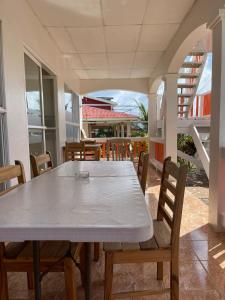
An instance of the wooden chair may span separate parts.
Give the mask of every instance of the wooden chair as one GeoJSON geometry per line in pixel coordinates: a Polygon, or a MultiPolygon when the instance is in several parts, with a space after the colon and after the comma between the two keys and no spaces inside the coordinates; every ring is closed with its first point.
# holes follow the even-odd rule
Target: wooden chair
{"type": "Polygon", "coordinates": [[[123,243],[104,243],[105,257],[105,291],[104,300],[110,300],[116,298],[125,298],[137,296],[157,295],[169,292],[172,300],[179,300],[179,237],[181,220],[187,170],[186,166],[179,167],[168,158],[164,162],[159,199],[157,218],[154,222],[154,234],[153,238],[147,241],[135,244],[123,243]],[[167,261],[170,262],[170,288],[159,290],[148,290],[142,291],[124,292],[112,294],[113,267],[115,264],[134,263],[157,262],[157,280],[163,280],[163,262],[167,261]],[[175,184],[170,181],[170,176],[177,181],[175,184]]]}
{"type": "Polygon", "coordinates": [[[149,154],[144,152],[141,152],[139,156],[137,172],[137,176],[138,176],[141,187],[144,194],[145,194],[146,185],[148,169],[149,154]]]}
{"type": "Polygon", "coordinates": [[[51,153],[47,151],[46,154],[42,154],[38,156],[32,155],[30,155],[31,166],[32,168],[33,176],[36,177],[52,169],[53,167],[52,159],[51,157],[51,153]]]}
{"type": "Polygon", "coordinates": [[[132,154],[131,144],[131,140],[127,138],[111,138],[107,140],[106,149],[107,147],[107,160],[111,160],[109,159],[112,158],[112,160],[120,161],[121,160],[131,160],[133,159],[132,154]]]}
{"type": "Polygon", "coordinates": [[[66,142],[65,153],[65,159],[66,161],[73,160],[71,161],[78,160],[84,160],[84,153],[85,151],[84,144],[81,140],[81,142],[72,142],[70,143],[66,142]]]}
{"type": "Polygon", "coordinates": [[[96,142],[96,140],[83,140],[84,144],[84,160],[89,160],[94,161],[92,160],[96,161],[100,160],[100,147],[96,142]]]}
{"type": "MultiPolygon", "coordinates": [[[[72,243],[65,241],[42,241],[41,246],[40,253],[41,251],[40,267],[42,274],[49,272],[64,272],[65,276],[66,295],[68,300],[76,300],[75,262],[74,261],[78,258],[81,252],[80,262],[79,266],[82,271],[82,279],[84,279],[84,271],[85,263],[83,251],[81,251],[82,243],[72,243]]],[[[0,243],[0,300],[9,300],[8,291],[7,272],[27,272],[28,278],[28,286],[30,289],[34,288],[33,271],[33,260],[32,253],[33,255],[32,243],[27,241],[19,242],[0,243]]],[[[2,184],[7,182],[12,179],[17,179],[18,183],[11,187],[5,189],[0,195],[7,193],[19,186],[25,183],[24,169],[22,163],[18,161],[15,161],[15,165],[11,165],[0,168],[0,183],[2,184]]]]}

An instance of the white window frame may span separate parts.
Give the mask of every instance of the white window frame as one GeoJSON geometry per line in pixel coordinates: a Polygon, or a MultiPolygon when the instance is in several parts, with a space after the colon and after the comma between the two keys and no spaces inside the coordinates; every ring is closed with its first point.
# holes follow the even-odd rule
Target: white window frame
{"type": "MultiPolygon", "coordinates": [[[[28,133],[29,135],[29,130],[35,129],[36,130],[41,130],[43,135],[43,149],[44,153],[47,151],[46,146],[46,131],[53,130],[55,131],[56,141],[56,147],[55,151],[56,155],[56,160],[58,164],[59,160],[57,147],[58,148],[59,147],[58,134],[57,126],[58,122],[56,107],[56,97],[54,97],[54,108],[55,122],[55,126],[53,127],[47,127],[45,124],[45,114],[44,107],[43,86],[43,77],[42,73],[43,67],[39,60],[36,59],[28,49],[24,48],[24,55],[26,55],[39,67],[40,85],[41,93],[40,91],[41,109],[41,114],[42,124],[41,126],[33,125],[29,125],[28,122],[28,118],[27,119],[27,123],[28,133]]],[[[54,95],[56,95],[56,83],[55,85],[56,76],[49,76],[53,78],[54,82],[54,95]]],[[[25,91],[25,102],[26,100],[26,89],[25,91]]],[[[25,66],[25,60],[24,62],[24,68],[25,66]]],[[[28,116],[28,112],[27,115],[28,116]]]]}
{"type": "MultiPolygon", "coordinates": [[[[77,138],[73,137],[72,140],[67,138],[67,135],[66,137],[66,141],[71,142],[71,141],[80,140],[80,134],[81,136],[80,130],[81,132],[80,117],[80,97],[66,86],[65,85],[64,92],[65,93],[71,93],[72,95],[72,115],[76,114],[75,113],[75,110],[78,109],[79,113],[79,118],[78,122],[73,122],[65,120],[66,127],[68,125],[72,126],[77,129],[78,129],[78,136],[77,138]],[[78,107],[76,107],[75,102],[75,98],[74,100],[75,95],[78,99],[78,107]]],[[[65,115],[66,113],[66,108],[65,110],[65,115]]],[[[65,99],[64,100],[65,102],[65,99]]]]}

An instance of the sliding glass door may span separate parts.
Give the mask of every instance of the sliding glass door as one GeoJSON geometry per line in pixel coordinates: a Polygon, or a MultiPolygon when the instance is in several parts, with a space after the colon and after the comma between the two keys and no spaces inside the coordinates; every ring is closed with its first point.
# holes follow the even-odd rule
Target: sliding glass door
{"type": "Polygon", "coordinates": [[[30,154],[38,155],[47,151],[51,152],[53,159],[56,165],[56,135],[55,112],[54,82],[54,76],[49,74],[42,66],[39,62],[25,54],[25,67],[26,89],[26,96],[27,110],[28,122],[29,142],[30,154]]]}

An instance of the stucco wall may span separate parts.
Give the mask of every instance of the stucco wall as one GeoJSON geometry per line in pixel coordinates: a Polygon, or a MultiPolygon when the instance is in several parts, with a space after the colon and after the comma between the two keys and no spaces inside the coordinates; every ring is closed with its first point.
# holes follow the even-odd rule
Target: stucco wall
{"type": "Polygon", "coordinates": [[[65,140],[65,123],[64,98],[64,81],[73,90],[79,92],[79,80],[74,78],[74,75],[69,68],[65,68],[60,53],[53,42],[45,29],[41,25],[37,18],[30,9],[26,1],[22,0],[0,0],[0,18],[2,30],[3,58],[7,115],[9,154],[10,163],[17,159],[21,160],[24,164],[27,177],[28,179],[30,174],[29,153],[29,146],[26,109],[25,94],[24,49],[27,48],[35,57],[49,68],[57,77],[57,92],[58,100],[57,104],[59,133],[59,143],[63,144],[65,140]]]}

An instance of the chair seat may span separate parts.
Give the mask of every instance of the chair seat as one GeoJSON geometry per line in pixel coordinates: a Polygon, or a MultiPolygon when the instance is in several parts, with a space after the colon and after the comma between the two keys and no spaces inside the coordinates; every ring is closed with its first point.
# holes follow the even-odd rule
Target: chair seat
{"type": "MultiPolygon", "coordinates": [[[[71,243],[67,241],[42,241],[40,245],[40,252],[41,260],[57,260],[62,257],[66,255],[69,250],[70,246],[71,248],[71,252],[70,250],[71,255],[75,258],[78,257],[81,247],[81,243],[71,243]]],[[[6,247],[5,257],[8,259],[12,259],[13,258],[19,260],[31,260],[33,256],[33,251],[32,242],[22,242],[24,243],[10,242],[6,247]]]]}
{"type": "Polygon", "coordinates": [[[8,242],[10,243],[6,244],[5,249],[5,257],[8,259],[13,259],[17,257],[24,248],[25,247],[27,242],[8,242]]]}
{"type": "Polygon", "coordinates": [[[149,250],[166,248],[166,249],[170,248],[170,231],[167,225],[162,221],[153,220],[154,236],[150,239],[144,242],[136,243],[104,243],[103,248],[104,246],[104,251],[108,251],[112,252],[117,251],[124,251],[149,250]]]}

